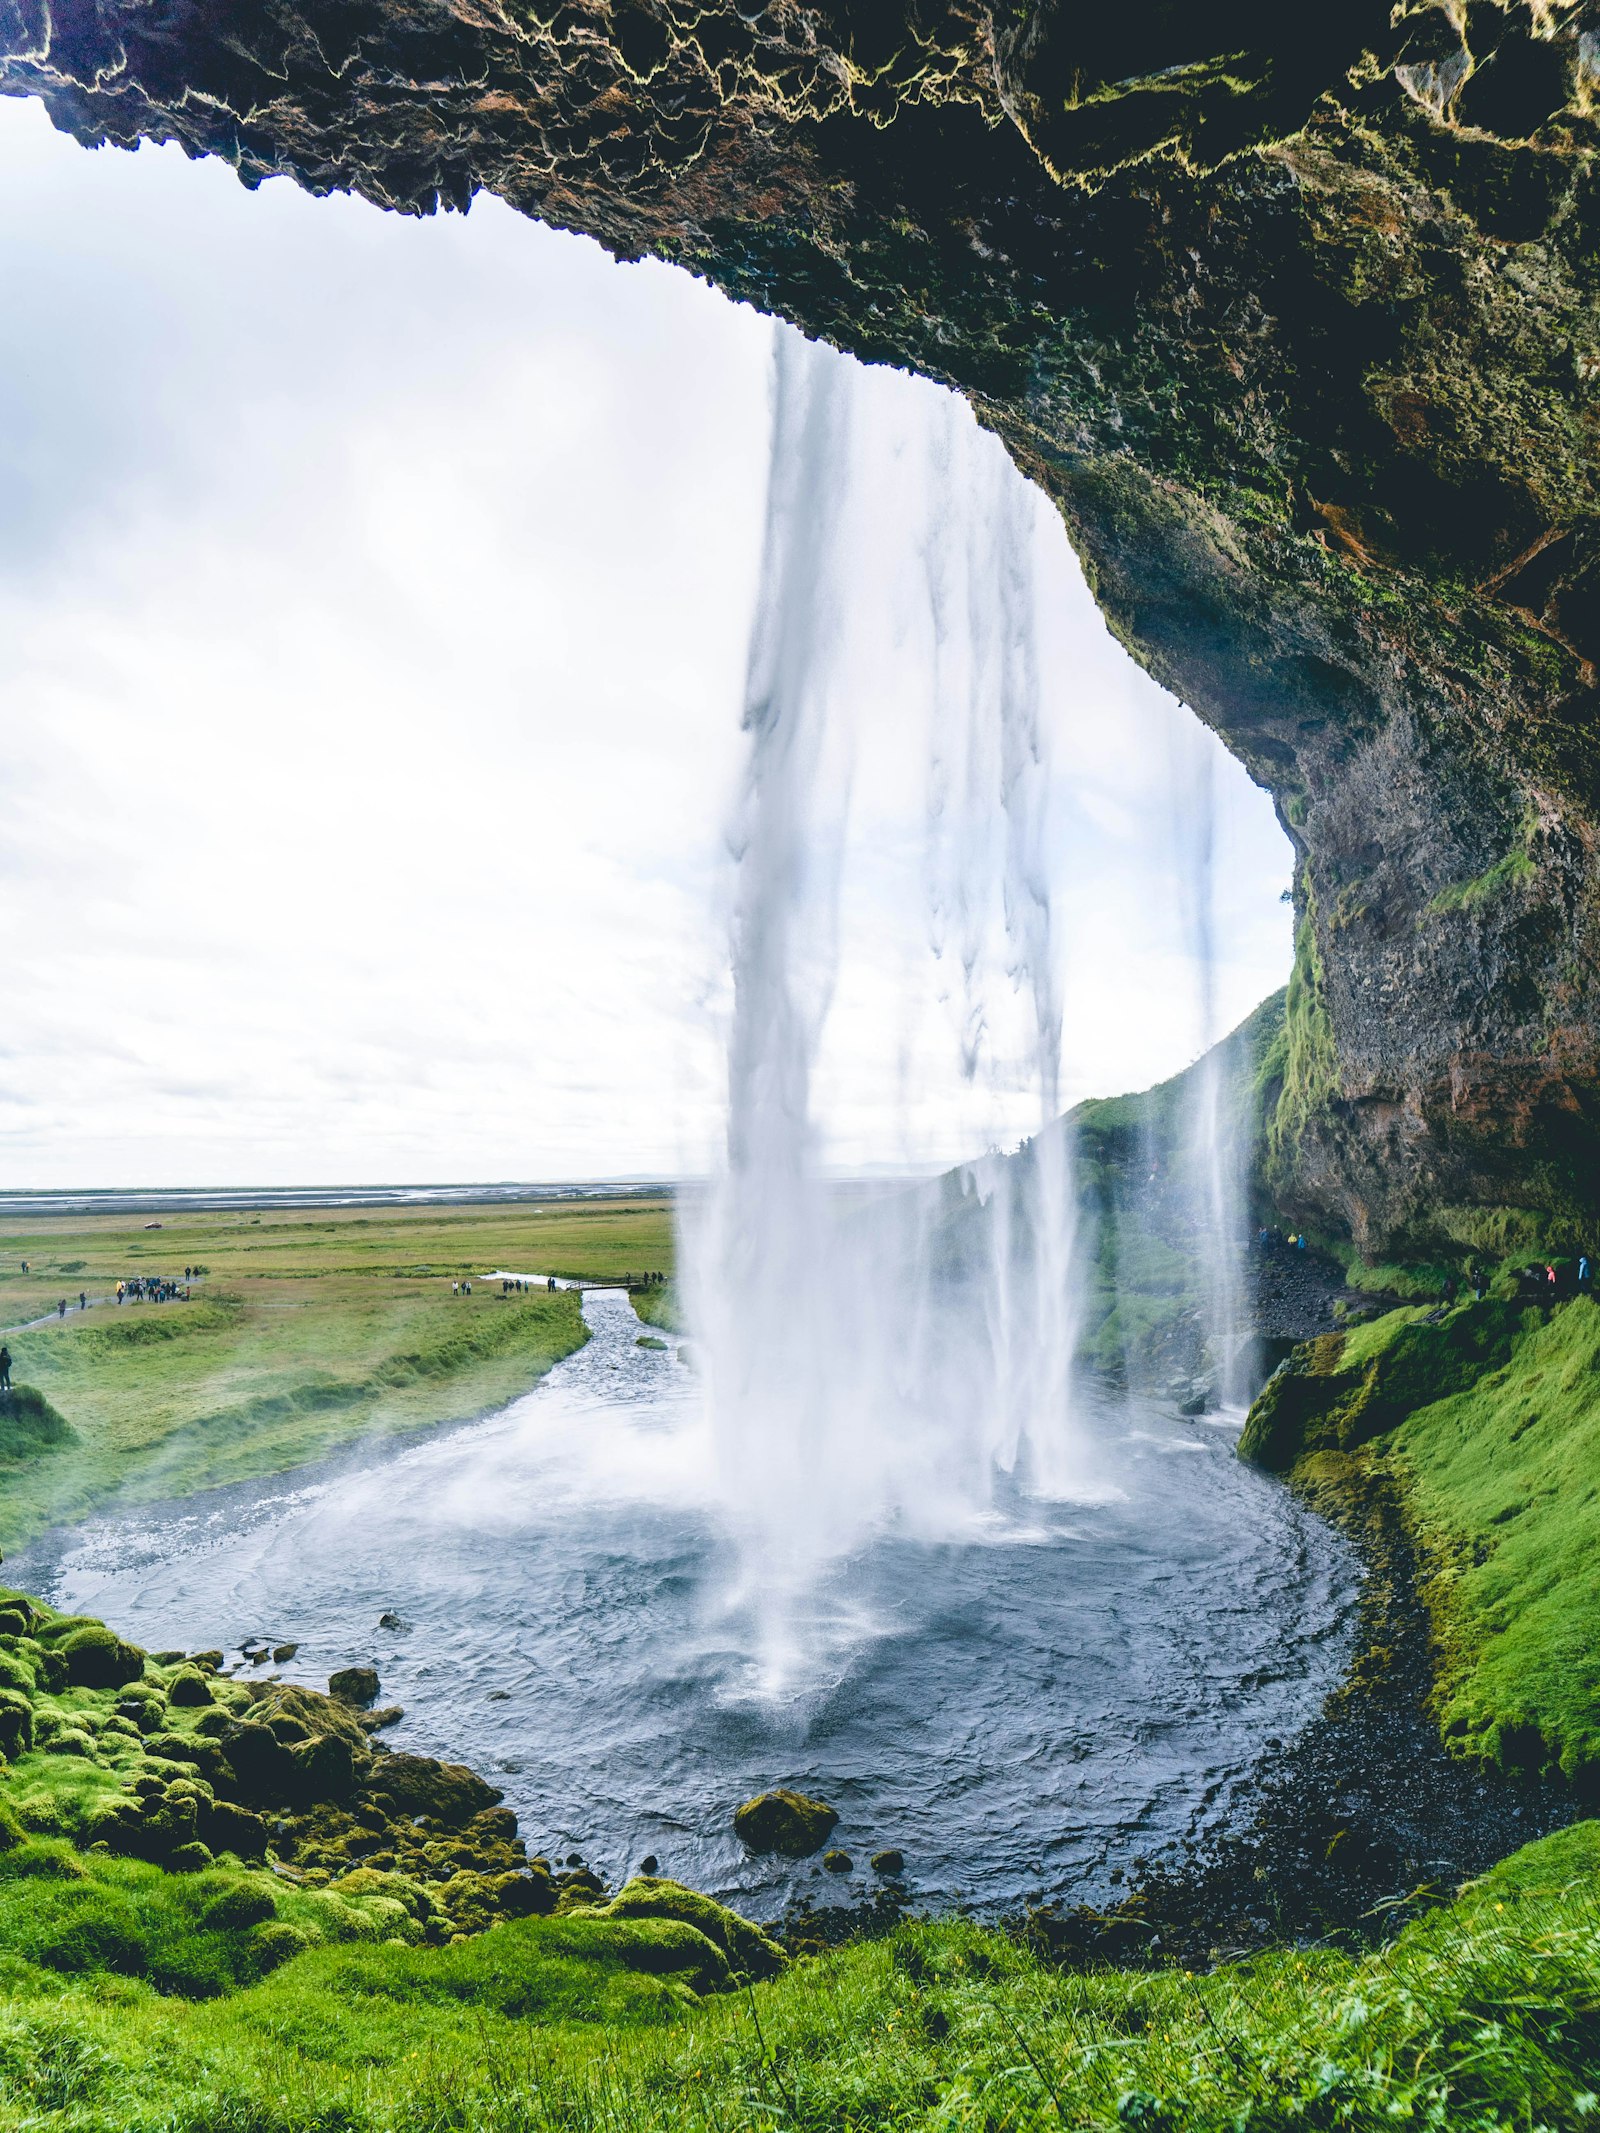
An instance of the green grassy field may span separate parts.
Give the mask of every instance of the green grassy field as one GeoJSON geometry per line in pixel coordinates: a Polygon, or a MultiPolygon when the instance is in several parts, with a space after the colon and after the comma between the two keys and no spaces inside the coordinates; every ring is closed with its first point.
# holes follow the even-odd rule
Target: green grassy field
{"type": "Polygon", "coordinates": [[[142,1500],[283,1470],[351,1441],[469,1417],[513,1398],[585,1338],[577,1296],[567,1291],[501,1298],[498,1284],[478,1282],[471,1297],[451,1295],[451,1281],[497,1268],[603,1279],[672,1268],[673,1226],[670,1202],[654,1199],[461,1209],[343,1210],[185,1215],[154,1232],[111,1216],[13,1221],[0,1235],[0,1325],[32,1319],[62,1294],[106,1296],[128,1275],[180,1276],[185,1265],[207,1269],[190,1303],[102,1305],[7,1337],[16,1384],[35,1387],[66,1422],[71,1438],[45,1453],[10,1456],[0,1425],[0,1545],[12,1547],[44,1525],[80,1516],[121,1492],[142,1500]]]}
{"type": "Polygon", "coordinates": [[[1019,2133],[1052,2126],[1172,2133],[1287,2133],[1287,2129],[1428,2127],[1462,2133],[1592,2126],[1600,2048],[1600,1827],[1590,1822],[1530,1848],[1381,1949],[1360,1957],[1327,1948],[1279,1951],[1207,1973],[1053,1970],[1013,1941],[962,1923],[911,1926],[732,1991],[723,1951],[695,1925],[627,1917],[627,1897],[588,1912],[503,1924],[462,1945],[431,1950],[385,1940],[374,1908],[263,1885],[267,1877],[224,1869],[186,1878],[117,1861],[57,1876],[27,1844],[0,1860],[0,1957],[9,1998],[0,2019],[0,2127],[99,2133],[586,2133],[777,2133],[777,2129],[1019,2133]],[[226,1942],[248,1976],[250,1946],[287,1930],[319,1938],[259,1981],[232,1988],[213,1943],[226,1942]]]}

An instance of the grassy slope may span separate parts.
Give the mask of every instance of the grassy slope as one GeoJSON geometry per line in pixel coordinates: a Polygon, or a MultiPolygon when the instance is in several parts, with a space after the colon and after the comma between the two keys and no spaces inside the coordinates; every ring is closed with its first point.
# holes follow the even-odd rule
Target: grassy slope
{"type": "Polygon", "coordinates": [[[1569,1773],[1600,1773],[1600,1307],[1584,1299],[1555,1310],[1546,1321],[1532,1311],[1507,1363],[1464,1391],[1414,1412],[1394,1434],[1391,1456],[1405,1473],[1415,1513],[1437,1569],[1430,1591],[1442,1644],[1441,1706],[1446,1732],[1465,1747],[1517,1766],[1548,1759],[1569,1773]]]}
{"type": "MultiPolygon", "coordinates": [[[[1249,2133],[1292,2127],[1572,2128],[1587,2122],[1600,2036],[1600,1917],[1594,1906],[1600,1827],[1587,1823],[1528,1849],[1450,1906],[1410,1925],[1393,1945],[1363,1958],[1324,1949],[1280,1952],[1204,1975],[1050,1971],[1013,1943],[965,1924],[920,1926],[804,1964],[743,1994],[696,1999],[691,1927],[652,1928],[581,1915],[506,1924],[469,1943],[439,1950],[371,1944],[373,1925],[352,1926],[242,1991],[178,2002],[104,1967],[46,1967],[40,1948],[81,1957],[94,1936],[70,1931],[71,1894],[0,1874],[0,1949],[11,1997],[0,2023],[0,2126],[77,2128],[77,2133],[430,2133],[586,2129],[954,2128],[1113,2127],[1249,2133]],[[34,1941],[17,1932],[24,1904],[34,1941]]],[[[213,1888],[119,1866],[149,1938],[199,1911],[213,1888]]]]}
{"type": "Polygon", "coordinates": [[[1556,1766],[1569,1775],[1600,1776],[1600,1357],[1600,1305],[1578,1298],[1549,1312],[1494,1298],[1440,1315],[1409,1308],[1297,1352],[1292,1370],[1269,1387],[1252,1414],[1244,1446],[1282,1468],[1298,1454],[1352,1454],[1377,1463],[1398,1482],[1430,1570],[1428,1595],[1440,1644],[1440,1713],[1448,1737],[1462,1750],[1517,1768],[1556,1766]]]}
{"type": "Polygon", "coordinates": [[[670,1281],[662,1286],[633,1293],[630,1300],[637,1315],[644,1324],[673,1333],[684,1331],[681,1304],[675,1283],[670,1281]]]}
{"type": "Polygon", "coordinates": [[[79,1515],[121,1490],[144,1499],[286,1469],[354,1438],[466,1417],[512,1398],[584,1339],[578,1297],[566,1292],[501,1299],[497,1285],[479,1285],[471,1299],[450,1295],[450,1280],[496,1267],[607,1278],[672,1264],[672,1211],[664,1200],[479,1209],[307,1210],[288,1215],[196,1215],[172,1221],[159,1235],[108,1217],[14,1223],[0,1239],[0,1323],[14,1324],[68,1284],[102,1295],[129,1273],[179,1274],[186,1263],[206,1266],[208,1276],[190,1304],[102,1306],[9,1338],[17,1383],[34,1385],[67,1420],[76,1442],[41,1459],[7,1461],[0,1430],[0,1545],[12,1546],[45,1523],[79,1515]]]}

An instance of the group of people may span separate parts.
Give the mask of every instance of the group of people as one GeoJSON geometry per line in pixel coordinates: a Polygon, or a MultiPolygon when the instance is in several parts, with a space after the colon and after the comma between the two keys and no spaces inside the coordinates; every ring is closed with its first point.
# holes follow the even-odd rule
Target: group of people
{"type": "Polygon", "coordinates": [[[1517,1269],[1517,1293],[1520,1301],[1554,1302],[1576,1295],[1593,1295],[1593,1264],[1588,1254],[1582,1251],[1573,1261],[1530,1262],[1517,1269]]]}
{"type": "Polygon", "coordinates": [[[1258,1249],[1264,1253],[1288,1250],[1303,1252],[1308,1248],[1308,1240],[1304,1233],[1285,1234],[1276,1228],[1263,1226],[1258,1232],[1256,1241],[1258,1249]]]}
{"type": "Polygon", "coordinates": [[[137,1304],[144,1302],[160,1303],[176,1300],[190,1301],[193,1269],[186,1267],[182,1281],[163,1277],[137,1276],[116,1283],[116,1301],[119,1307],[126,1301],[137,1304]]]}

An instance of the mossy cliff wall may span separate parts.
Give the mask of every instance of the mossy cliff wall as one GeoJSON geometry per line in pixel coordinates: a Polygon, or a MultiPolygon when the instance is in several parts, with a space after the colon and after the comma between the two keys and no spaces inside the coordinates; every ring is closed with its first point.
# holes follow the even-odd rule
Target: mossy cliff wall
{"type": "Polygon", "coordinates": [[[1286,1083],[1310,1098],[1279,1154],[1285,1207],[1387,1252],[1433,1235],[1441,1208],[1594,1212],[1600,1115],[1595,916],[1600,628],[1600,249],[1596,236],[1600,0],[1449,0],[1294,9],[1262,0],[1134,0],[1118,9],[971,0],[574,1],[542,11],[522,0],[0,0],[0,90],[43,96],[57,122],[89,142],[163,138],[230,159],[247,184],[275,171],[412,212],[466,203],[479,186],[629,256],[655,252],[868,358],[912,365],[961,389],[1061,508],[1113,629],[1271,788],[1301,855],[1298,884],[1315,1048],[1286,1083]]]}

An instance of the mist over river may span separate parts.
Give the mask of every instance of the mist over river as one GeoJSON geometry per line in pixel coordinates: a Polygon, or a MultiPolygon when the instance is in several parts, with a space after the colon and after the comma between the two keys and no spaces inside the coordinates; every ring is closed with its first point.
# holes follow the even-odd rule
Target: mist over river
{"type": "Polygon", "coordinates": [[[1110,1873],[1223,1812],[1265,1744],[1306,1722],[1338,1675],[1349,1648],[1357,1570],[1345,1545],[1280,1487],[1234,1459],[1234,1428],[1104,1394],[1089,1413],[1094,1456],[1077,1501],[1043,1501],[1009,1480],[989,1510],[934,1538],[879,1531],[819,1575],[796,1629],[807,1662],[778,1684],[764,1676],[749,1569],[726,1536],[699,1382],[675,1351],[639,1346],[643,1329],[619,1292],[586,1295],[591,1341],[530,1393],[490,1418],[365,1461],[101,1520],[32,1555],[25,1575],[60,1607],[95,1612],[151,1648],[238,1646],[251,1638],[299,1642],[283,1677],[320,1687],[333,1668],[371,1660],[405,1719],[383,1737],[393,1746],[471,1763],[502,1786],[533,1852],[582,1857],[615,1881],[653,1852],[663,1870],[768,1917],[797,1894],[843,1900],[867,1887],[871,1851],[900,1847],[914,1900],[1000,1912],[1031,1899],[1105,1894],[1110,1873]],[[747,1857],[731,1833],[733,1807],[774,1783],[829,1798],[855,1875],[747,1857]]]}

